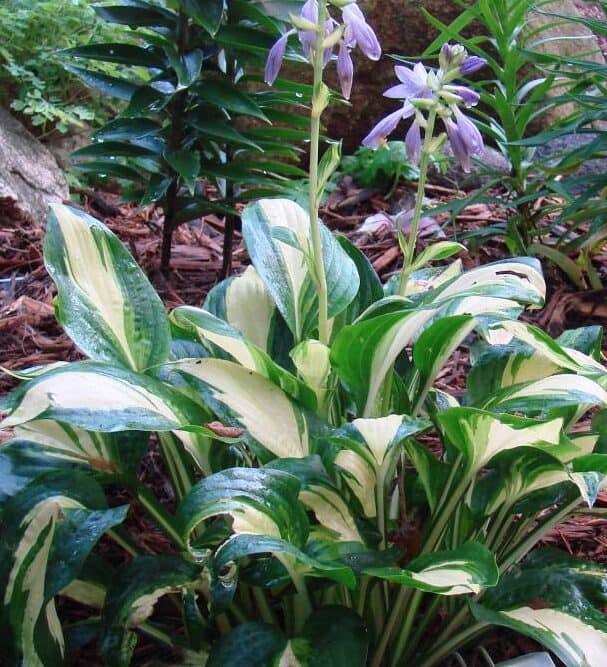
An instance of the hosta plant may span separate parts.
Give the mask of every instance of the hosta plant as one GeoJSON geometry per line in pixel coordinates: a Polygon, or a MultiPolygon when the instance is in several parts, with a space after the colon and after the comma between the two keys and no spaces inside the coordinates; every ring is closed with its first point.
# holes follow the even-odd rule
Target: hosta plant
{"type": "MultiPolygon", "coordinates": [[[[361,43],[371,54],[372,32],[356,6],[343,13],[344,25],[326,24],[342,9],[309,2],[292,20],[314,66],[309,210],[287,199],[262,199],[243,210],[242,229],[252,266],[214,287],[201,308],[179,307],[167,316],[157,295],[119,240],[95,219],[63,205],[52,208],[46,232],[45,261],[57,288],[56,315],[88,360],[23,370],[21,386],[5,400],[2,426],[15,434],[0,450],[2,542],[0,564],[0,649],[10,664],[65,665],[76,648],[92,640],[106,665],[129,665],[139,633],[166,647],[166,662],[228,667],[240,665],[436,666],[499,624],[534,637],[570,667],[600,664],[607,645],[603,567],[533,547],[565,517],[594,502],[607,474],[607,461],[586,414],[593,407],[599,432],[607,397],[597,329],[569,331],[556,341],[517,316],[542,304],[545,286],[537,261],[528,258],[505,260],[463,272],[461,261],[431,267],[461,249],[457,244],[437,243],[415,255],[415,234],[403,240],[406,262],[400,281],[383,286],[364,255],[346,239],[333,236],[318,218],[317,202],[336,162],[335,145],[319,160],[319,116],[327,100],[322,77],[327,55],[343,37],[336,63],[347,93],[349,48],[361,43]],[[439,380],[456,350],[468,352],[471,363],[465,390],[449,394],[439,380]],[[167,481],[152,487],[139,471],[149,469],[150,432],[160,452],[167,481]],[[139,539],[126,500],[142,522],[161,533],[154,541],[139,539]]],[[[454,109],[440,107],[431,93],[426,109],[449,121],[454,109]]],[[[460,68],[467,55],[446,47],[447,66],[460,68]]],[[[456,115],[454,140],[470,138],[469,126],[456,115]]],[[[420,164],[426,165],[432,135],[426,124],[420,164]]],[[[281,40],[270,53],[269,70],[280,65],[281,40]]]]}
{"type": "Polygon", "coordinates": [[[89,360],[32,369],[5,403],[4,426],[15,434],[0,450],[2,526],[2,651],[11,664],[62,665],[80,642],[94,639],[106,665],[129,665],[137,632],[170,647],[190,664],[231,665],[253,664],[366,665],[400,664],[435,665],[497,624],[528,634],[552,650],[569,666],[594,665],[607,646],[603,568],[556,551],[530,551],[553,526],[595,499],[607,469],[606,456],[596,449],[597,436],[582,418],[591,406],[606,406],[605,369],[598,360],[601,334],[592,328],[568,332],[557,341],[516,318],[523,308],[541,305],[545,284],[534,260],[514,259],[462,272],[460,262],[411,274],[409,295],[384,297],[381,284],[363,255],[344,238],[336,239],[322,226],[327,272],[330,339],[326,345],[317,341],[317,305],[309,266],[298,244],[308,234],[306,213],[291,201],[259,201],[244,212],[243,230],[254,266],[211,291],[203,308],[179,307],[167,317],[158,298],[124,247],[101,223],[73,209],[57,205],[50,214],[45,246],[46,265],[58,288],[56,316],[89,360]],[[152,430],[156,432],[175,503],[168,507],[136,476],[152,430]],[[119,486],[166,538],[154,553],[124,524],[129,506],[110,503],[119,486]],[[455,398],[434,386],[454,350],[469,349],[472,361],[465,395],[455,398]],[[104,561],[94,547],[104,533],[126,554],[122,565],[104,561]],[[57,599],[74,599],[90,611],[85,621],[57,617],[57,599]]]}

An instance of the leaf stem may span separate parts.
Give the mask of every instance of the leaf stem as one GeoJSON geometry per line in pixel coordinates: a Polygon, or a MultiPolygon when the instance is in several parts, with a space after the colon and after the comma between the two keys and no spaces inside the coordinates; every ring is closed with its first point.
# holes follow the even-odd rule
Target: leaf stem
{"type": "Polygon", "coordinates": [[[309,184],[309,211],[312,252],[318,297],[318,338],[321,343],[327,344],[329,339],[328,320],[328,296],[319,217],[320,195],[318,189],[318,175],[320,132],[320,119],[323,111],[326,106],[326,89],[323,83],[323,43],[325,36],[324,26],[327,14],[326,2],[322,0],[318,4],[318,21],[319,31],[316,37],[316,45],[312,52],[313,78],[313,89],[311,118],[310,141],[309,184]]]}
{"type": "Polygon", "coordinates": [[[424,139],[421,154],[419,169],[419,177],[416,195],[414,212],[411,221],[411,226],[406,245],[406,251],[403,260],[403,267],[400,278],[400,287],[399,291],[401,296],[405,295],[414,257],[425,194],[425,189],[430,161],[431,153],[430,148],[433,138],[437,112],[436,109],[431,109],[428,114],[427,123],[424,132],[424,139]]]}

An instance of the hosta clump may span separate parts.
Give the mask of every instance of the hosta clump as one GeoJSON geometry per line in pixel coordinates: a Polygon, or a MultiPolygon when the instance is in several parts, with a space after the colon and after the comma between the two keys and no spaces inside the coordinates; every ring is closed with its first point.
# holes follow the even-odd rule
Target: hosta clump
{"type": "Polygon", "coordinates": [[[603,616],[605,571],[600,566],[574,560],[561,551],[531,550],[544,534],[580,507],[592,505],[605,479],[607,460],[585,415],[594,406],[598,430],[607,401],[605,369],[600,362],[600,331],[592,328],[569,331],[556,341],[518,318],[523,309],[541,306],[545,287],[538,264],[529,258],[505,260],[463,272],[460,261],[429,268],[446,248],[433,246],[418,257],[404,296],[385,296],[378,277],[357,247],[320,227],[328,293],[329,337],[326,345],[318,342],[318,305],[307,247],[309,217],[295,202],[278,199],[256,202],[243,211],[243,233],[253,266],[213,288],[202,308],[179,307],[169,315],[127,250],[103,225],[79,211],[56,205],[49,216],[44,259],[58,289],[56,316],[89,360],[36,368],[22,373],[24,383],[6,399],[4,426],[15,434],[0,450],[2,540],[0,563],[0,652],[8,664],[63,665],[84,642],[94,641],[106,665],[129,665],[138,633],[169,648],[166,661],[210,665],[437,665],[453,652],[478,643],[491,625],[503,625],[535,638],[571,667],[601,664],[607,645],[607,625],[603,616]],[[155,432],[176,506],[164,505],[136,473],[149,444],[149,432],[155,432]],[[456,397],[439,388],[435,381],[458,347],[470,352],[471,364],[465,395],[456,397]],[[163,535],[150,549],[124,524],[129,505],[111,502],[118,487],[163,535]],[[109,563],[95,547],[104,534],[125,555],[109,563]],[[66,617],[56,600],[74,600],[90,612],[66,617]]]}

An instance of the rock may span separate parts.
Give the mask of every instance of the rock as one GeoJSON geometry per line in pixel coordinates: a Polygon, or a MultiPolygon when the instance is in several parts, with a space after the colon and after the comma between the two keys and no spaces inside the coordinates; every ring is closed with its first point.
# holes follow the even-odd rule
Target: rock
{"type": "Polygon", "coordinates": [[[445,172],[432,167],[428,176],[433,183],[467,191],[478,188],[503,174],[510,174],[510,165],[507,159],[497,149],[485,146],[481,155],[473,160],[471,173],[465,173],[459,164],[454,158],[450,145],[446,144],[441,151],[450,160],[445,172]],[[485,169],[486,169],[493,173],[485,173],[485,169]],[[480,164],[484,165],[483,169],[480,164]]]}
{"type": "MultiPolygon", "coordinates": [[[[384,55],[379,62],[370,62],[356,49],[353,53],[355,64],[355,76],[350,105],[337,105],[327,111],[323,119],[330,137],[344,137],[344,148],[347,153],[353,151],[371,128],[381,117],[398,108],[398,101],[384,98],[382,94],[384,90],[395,83],[393,69],[395,62],[385,54],[396,54],[415,58],[424,51],[439,34],[431,27],[423,13],[424,9],[447,25],[458,16],[461,10],[456,3],[443,0],[421,0],[415,1],[389,0],[361,0],[360,4],[370,24],[375,30],[382,45],[384,55]]],[[[588,56],[599,63],[602,59],[598,42],[589,30],[577,22],[567,22],[532,11],[529,16],[529,27],[550,24],[543,33],[542,38],[551,38],[541,48],[565,55],[593,52],[588,56]],[[571,39],[572,35],[581,39],[571,39]]],[[[574,18],[580,14],[573,0],[559,0],[542,7],[542,12],[549,11],[574,18]]],[[[338,89],[334,64],[328,68],[328,82],[338,89]]],[[[403,124],[392,136],[393,139],[403,139],[407,124],[403,124]]],[[[546,126],[554,122],[554,115],[544,118],[546,126]]]]}
{"type": "Polygon", "coordinates": [[[25,218],[39,225],[46,219],[48,204],[52,202],[61,202],[69,197],[68,187],[64,176],[53,156],[31,133],[5,110],[0,108],[0,186],[0,224],[4,219],[25,218]]]}

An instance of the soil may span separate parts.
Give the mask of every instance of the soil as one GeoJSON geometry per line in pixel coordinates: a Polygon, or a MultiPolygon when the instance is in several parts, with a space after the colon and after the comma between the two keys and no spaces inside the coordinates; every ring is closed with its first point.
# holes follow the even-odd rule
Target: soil
{"type": "MultiPolygon", "coordinates": [[[[0,365],[9,371],[60,360],[77,360],[82,355],[56,323],[53,312],[54,286],[44,267],[42,248],[44,229],[24,220],[4,218],[0,226],[0,365]]],[[[217,282],[221,266],[223,220],[212,215],[180,227],[174,237],[171,274],[167,279],[158,270],[162,221],[162,212],[152,206],[141,210],[132,205],[121,204],[117,193],[84,191],[76,204],[104,222],[121,238],[144,269],[161,296],[168,310],[182,304],[200,305],[209,289],[217,282]]],[[[399,269],[400,251],[392,229],[387,224],[372,233],[359,231],[365,219],[381,212],[392,214],[411,204],[413,184],[405,184],[398,188],[388,201],[378,190],[358,188],[350,179],[345,179],[329,198],[322,215],[326,223],[336,232],[347,235],[364,251],[384,281],[399,269]]],[[[579,516],[556,528],[545,541],[576,555],[607,564],[607,520],[586,515],[579,516]]],[[[579,296],[558,270],[547,267],[548,303],[543,315],[536,316],[542,325],[557,333],[561,329],[594,321],[607,325],[599,310],[593,319],[576,307],[579,296]],[[574,304],[568,310],[563,307],[568,298],[574,304]]],[[[453,221],[445,215],[436,218],[450,234],[452,222],[459,235],[493,224],[504,223],[505,211],[495,204],[477,204],[466,209],[453,221]]],[[[141,478],[170,510],[175,504],[158,452],[153,442],[140,470],[141,478]]],[[[132,504],[127,521],[127,529],[142,550],[154,553],[169,551],[169,544],[132,504]]],[[[538,648],[533,642],[506,632],[499,632],[483,643],[494,659],[506,659],[538,648]]],[[[463,394],[468,364],[467,354],[462,350],[457,352],[438,378],[437,386],[456,395],[463,394]]],[[[461,256],[466,268],[509,256],[508,248],[498,239],[488,239],[461,256]]],[[[134,665],[150,664],[150,660],[171,659],[160,655],[156,645],[140,640],[135,653],[134,665]]],[[[115,565],[125,559],[124,553],[109,539],[103,539],[98,547],[115,565]]],[[[240,272],[248,261],[240,234],[236,232],[233,271],[240,272]]],[[[427,194],[440,202],[463,194],[440,185],[429,185],[427,194]]],[[[85,615],[85,609],[68,601],[61,601],[60,615],[75,621],[85,615]]],[[[88,646],[70,664],[94,666],[101,664],[98,655],[88,646]]],[[[0,396],[10,391],[18,382],[8,374],[0,376],[0,396]]],[[[469,666],[486,664],[485,658],[474,649],[465,655],[469,666]]],[[[118,488],[112,493],[111,504],[122,504],[131,500],[124,490],[118,488]]],[[[440,233],[438,225],[430,225],[422,245],[440,233]]],[[[602,274],[606,273],[600,256],[595,266],[602,274]]],[[[607,495],[600,495],[598,506],[607,506],[607,495]]]]}

